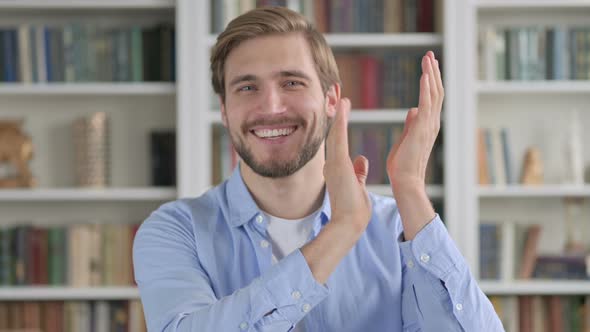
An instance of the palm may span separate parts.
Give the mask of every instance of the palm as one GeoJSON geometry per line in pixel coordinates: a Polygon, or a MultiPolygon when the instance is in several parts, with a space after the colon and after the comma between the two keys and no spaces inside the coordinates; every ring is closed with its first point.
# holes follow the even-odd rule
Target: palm
{"type": "Polygon", "coordinates": [[[388,174],[393,190],[399,183],[424,184],[427,163],[440,128],[440,116],[444,94],[438,62],[431,51],[422,59],[422,66],[423,74],[420,81],[420,90],[419,107],[410,109],[408,113],[402,134],[399,140],[393,147],[389,153],[386,166],[388,174]]]}

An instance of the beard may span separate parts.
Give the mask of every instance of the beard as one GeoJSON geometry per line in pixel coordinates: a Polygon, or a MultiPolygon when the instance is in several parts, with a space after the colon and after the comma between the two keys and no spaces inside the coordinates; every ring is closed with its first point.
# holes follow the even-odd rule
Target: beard
{"type": "Polygon", "coordinates": [[[315,156],[326,137],[331,123],[324,111],[320,117],[316,128],[309,133],[302,147],[296,157],[285,160],[279,160],[275,159],[264,163],[257,161],[251,149],[245,143],[243,137],[249,134],[249,128],[256,125],[274,125],[286,123],[292,124],[297,123],[297,130],[301,130],[305,128],[305,122],[300,118],[288,118],[284,117],[271,120],[260,119],[243,125],[241,129],[243,136],[238,136],[233,134],[229,124],[227,129],[234,148],[244,163],[250,167],[254,172],[261,176],[271,178],[280,178],[292,175],[304,166],[315,156]]]}

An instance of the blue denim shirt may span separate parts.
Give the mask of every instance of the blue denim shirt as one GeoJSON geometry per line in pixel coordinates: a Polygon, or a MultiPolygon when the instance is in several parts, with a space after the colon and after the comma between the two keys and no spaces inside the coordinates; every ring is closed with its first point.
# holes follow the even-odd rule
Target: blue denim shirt
{"type": "MultiPolygon", "coordinates": [[[[133,248],[134,268],[149,331],[289,331],[300,321],[306,331],[503,331],[501,323],[490,302],[480,289],[438,215],[410,241],[402,242],[403,227],[394,198],[370,194],[373,211],[367,230],[323,285],[315,280],[300,250],[296,250],[273,266],[271,258],[272,252],[266,231],[267,223],[244,183],[237,167],[230,179],[197,198],[177,200],[163,205],[150,215],[138,231],[133,248]]],[[[327,192],[320,212],[316,218],[310,240],[316,237],[324,225],[330,221],[330,206],[327,192]]]]}

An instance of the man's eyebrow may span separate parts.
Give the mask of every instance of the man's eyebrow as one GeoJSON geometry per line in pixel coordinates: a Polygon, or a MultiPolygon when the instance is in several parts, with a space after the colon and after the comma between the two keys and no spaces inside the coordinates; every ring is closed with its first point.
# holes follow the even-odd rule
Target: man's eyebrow
{"type": "Polygon", "coordinates": [[[298,70],[285,70],[279,72],[278,76],[283,77],[298,77],[309,81],[311,79],[307,74],[302,71],[298,70]]]}
{"type": "Polygon", "coordinates": [[[230,87],[245,81],[254,81],[258,78],[254,75],[250,74],[246,74],[244,75],[240,75],[230,81],[229,85],[230,87]]]}

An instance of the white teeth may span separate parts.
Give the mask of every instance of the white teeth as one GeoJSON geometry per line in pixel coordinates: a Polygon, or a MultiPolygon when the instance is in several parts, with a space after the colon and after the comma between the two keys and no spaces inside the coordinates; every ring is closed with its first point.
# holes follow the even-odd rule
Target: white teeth
{"type": "Polygon", "coordinates": [[[291,127],[289,128],[273,129],[269,129],[255,130],[254,132],[258,137],[267,138],[271,138],[281,136],[287,136],[291,134],[294,130],[295,128],[291,127]]]}

